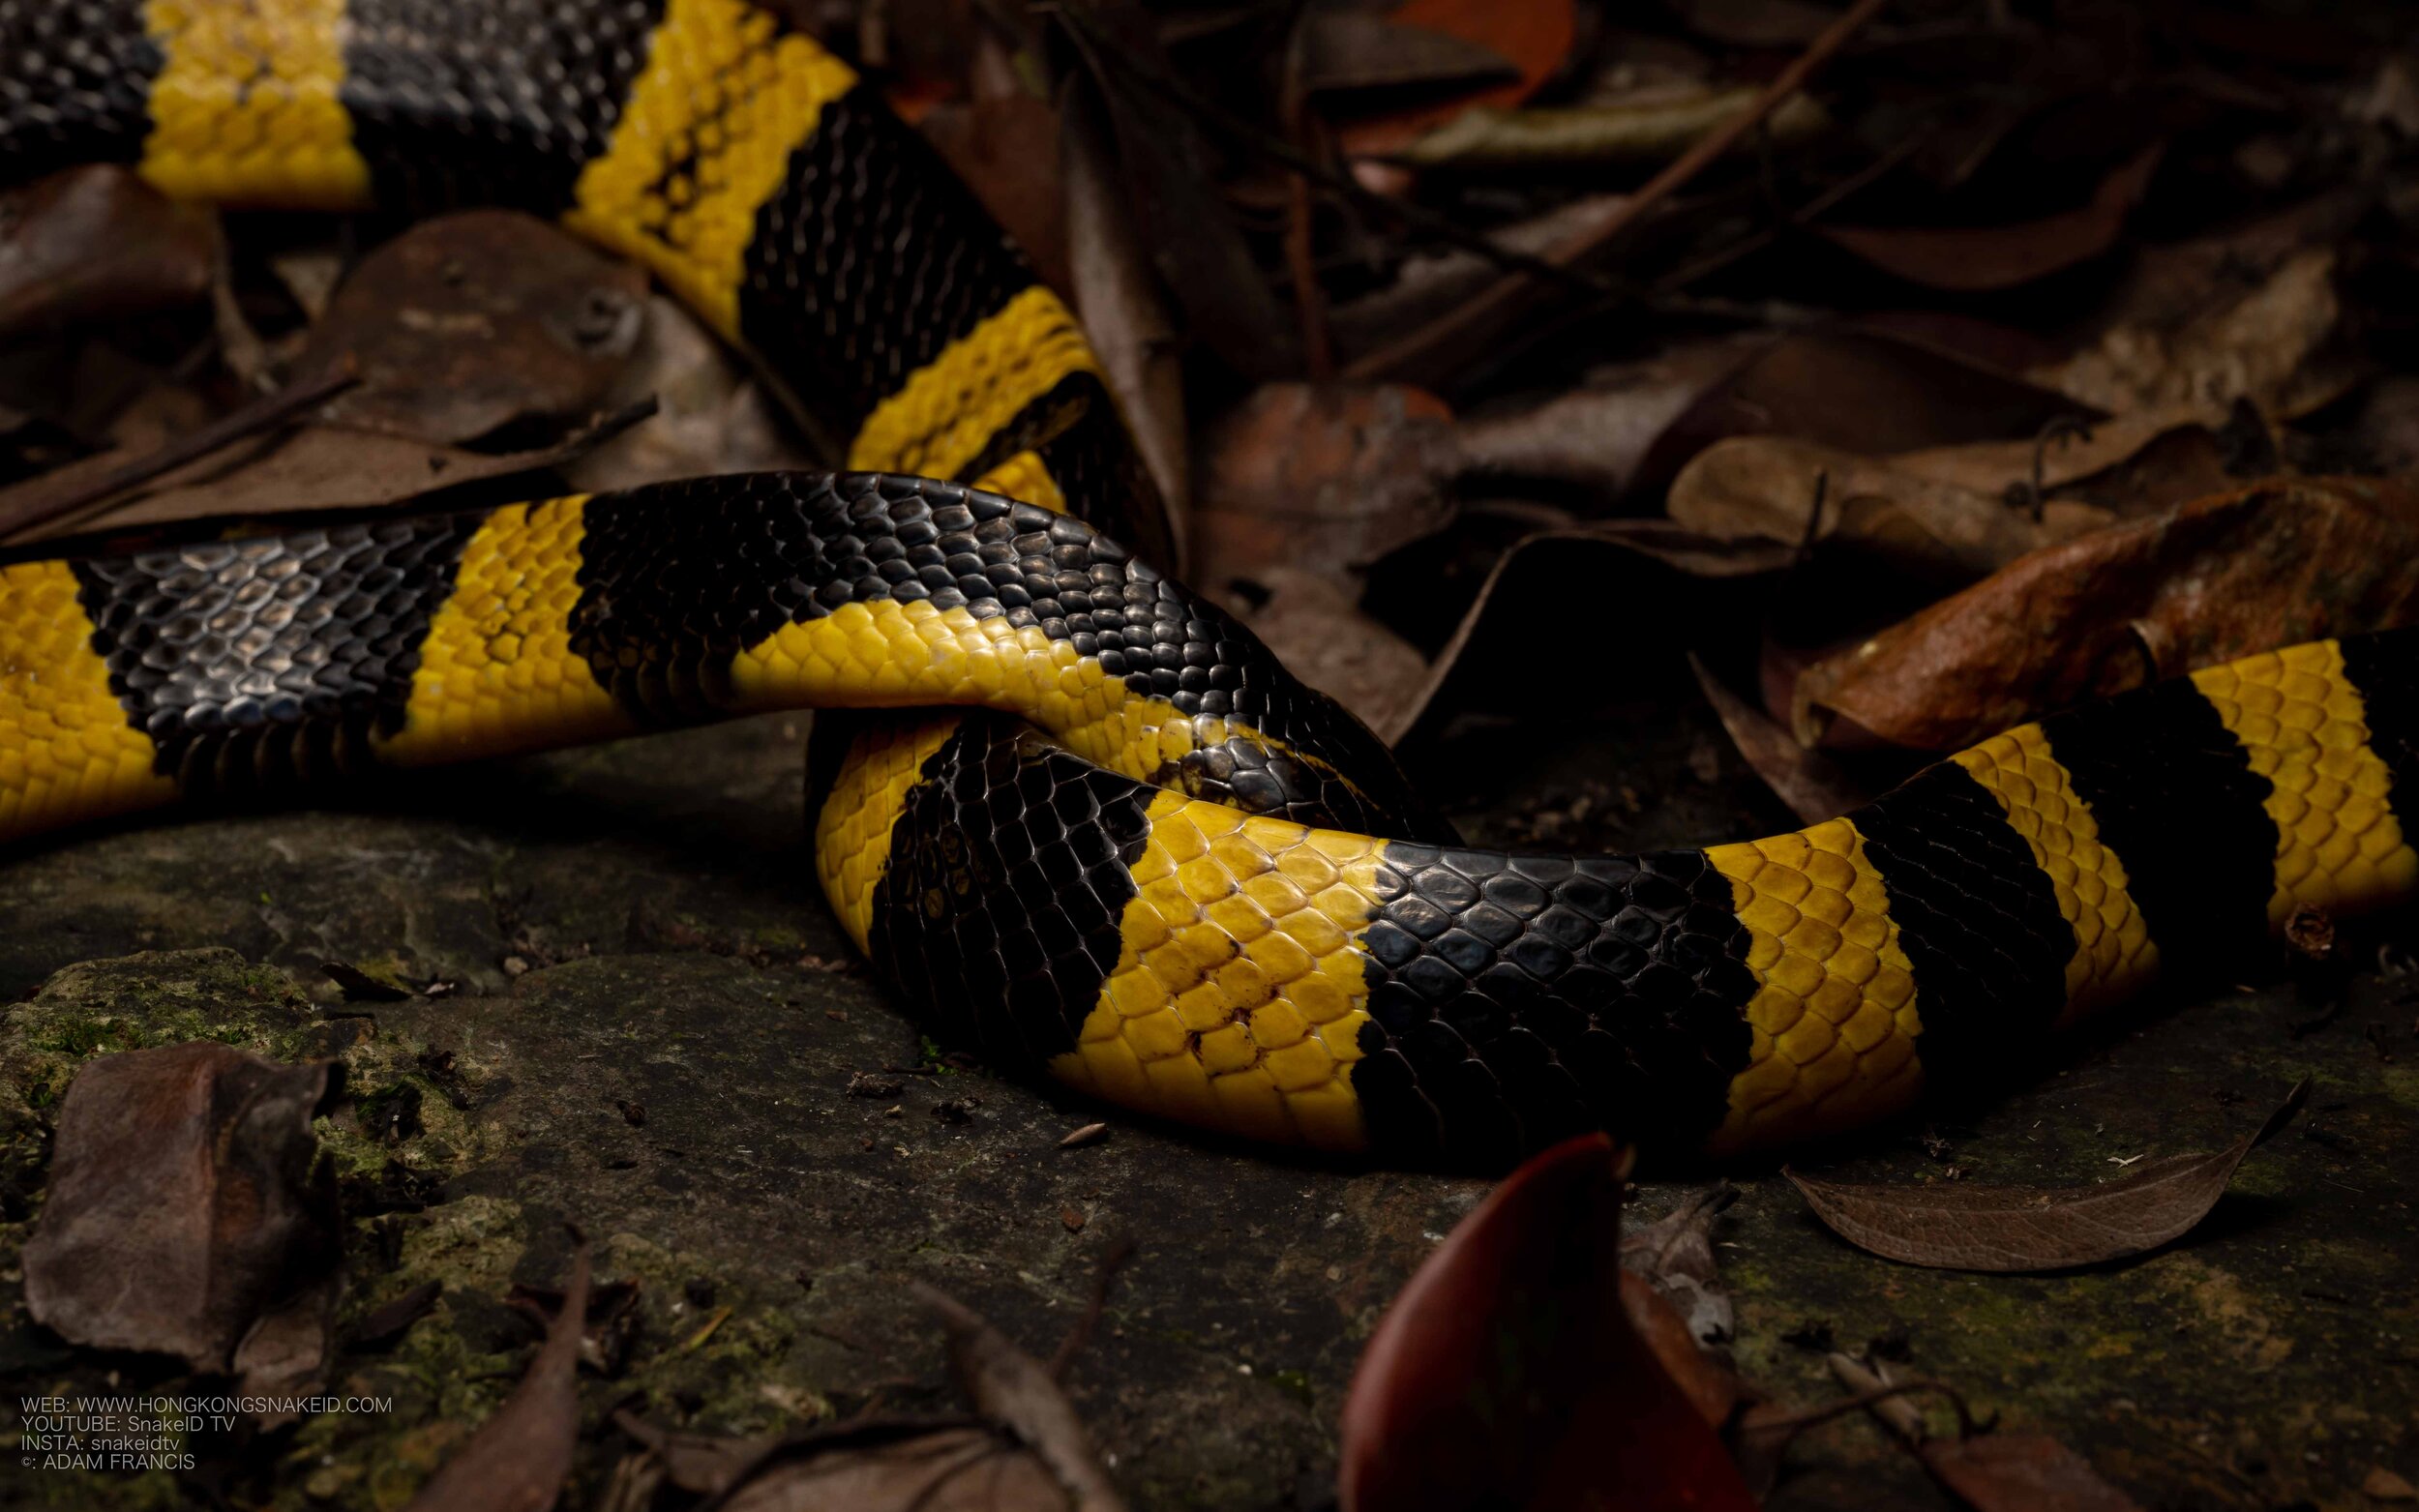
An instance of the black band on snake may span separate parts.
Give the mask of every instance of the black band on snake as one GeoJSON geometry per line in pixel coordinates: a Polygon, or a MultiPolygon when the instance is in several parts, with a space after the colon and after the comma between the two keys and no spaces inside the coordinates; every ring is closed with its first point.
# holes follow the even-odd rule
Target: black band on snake
{"type": "Polygon", "coordinates": [[[1735,1153],[1832,1132],[1904,1110],[1926,1081],[1962,1082],[2161,975],[2226,968],[2306,904],[2344,914],[2409,897],[2419,867],[2403,826],[2419,814],[2419,641],[2409,633],[2294,646],[2042,721],[1962,752],[1857,814],[1764,841],[1621,858],[1457,849],[1363,726],[1293,678],[1233,620],[1150,567],[1168,528],[1075,320],[927,148],[827,51],[740,0],[0,0],[0,182],[88,162],[123,162],[179,196],[322,209],[500,204],[546,214],[645,267],[765,370],[849,474],[728,476],[466,514],[406,515],[153,551],[0,567],[0,842],[188,798],[275,798],[344,771],[465,760],[771,708],[925,710],[821,722],[813,754],[819,875],[843,924],[937,1034],[1119,1105],[1251,1138],[1489,1168],[1569,1133],[1604,1127],[1659,1154],[1735,1153]]]}

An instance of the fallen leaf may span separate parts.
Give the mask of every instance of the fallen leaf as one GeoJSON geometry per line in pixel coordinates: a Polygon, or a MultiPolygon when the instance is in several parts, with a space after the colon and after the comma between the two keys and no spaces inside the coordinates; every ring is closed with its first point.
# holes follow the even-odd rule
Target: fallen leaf
{"type": "Polygon", "coordinates": [[[1120,187],[1119,164],[1096,87],[1088,80],[1070,80],[1062,101],[1061,137],[1069,270],[1075,309],[1100,361],[1105,383],[1117,400],[1159,498],[1160,518],[1142,519],[1134,545],[1147,555],[1184,571],[1191,477],[1182,364],[1184,338],[1137,222],[1133,205],[1120,187]]]}
{"type": "Polygon", "coordinates": [[[2092,406],[2116,412],[2192,403],[2222,410],[2238,399],[2250,400],[2264,414],[2287,420],[2310,413],[2346,393],[2359,372],[2348,359],[2338,359],[2332,347],[2344,313],[2335,286],[2338,254],[2331,247],[2305,248],[2286,258],[2265,282],[2229,305],[2196,311],[2179,326],[2121,325],[2105,333],[2096,344],[2060,363],[2038,369],[2027,375],[2092,406]]]}
{"type": "Polygon", "coordinates": [[[1336,700],[1375,731],[1395,727],[1425,684],[1429,663],[1416,646],[1360,610],[1355,597],[1333,578],[1287,566],[1255,568],[1247,580],[1218,598],[1300,681],[1336,700]]]}
{"type": "Polygon", "coordinates": [[[1837,18],[1837,12],[1805,0],[1674,0],[1670,7],[1689,30],[1699,36],[1731,46],[1765,48],[1799,48],[1816,40],[1837,18]]]}
{"type": "Polygon", "coordinates": [[[2133,207],[2141,199],[2164,150],[2156,144],[2106,173],[2085,206],[2025,222],[1985,227],[1816,225],[1816,233],[1884,272],[1929,287],[1959,291],[1996,290],[2018,286],[2097,257],[2114,245],[2133,207]]]}
{"type": "Polygon", "coordinates": [[[1461,85],[1466,96],[1471,85],[1519,78],[1521,70],[1493,48],[1445,31],[1363,12],[1340,10],[1309,10],[1302,15],[1298,34],[1299,89],[1305,94],[1329,94],[1365,90],[1402,91],[1461,85]]]}
{"type": "Polygon", "coordinates": [[[1619,1259],[1625,1270],[1647,1279],[1678,1312],[1700,1347],[1725,1344],[1734,1334],[1733,1309],[1727,1292],[1721,1286],[1711,1234],[1714,1221],[1737,1201],[1739,1190],[1722,1182],[1687,1195],[1663,1218],[1623,1233],[1619,1259]]]}
{"type": "Polygon", "coordinates": [[[1543,1152],[1513,1172],[1431,1253],[1381,1319],[1358,1367],[1344,1408],[1338,1495],[1345,1512],[1478,1508],[1677,1507],[1745,1509],[1753,1505],[1714,1432],[1628,1323],[1617,1284],[1623,1157],[1604,1136],[1577,1138],[1543,1152]]]}
{"type": "Polygon", "coordinates": [[[1094,1122],[1078,1127],[1060,1140],[1058,1147],[1063,1149],[1078,1148],[1100,1142],[1110,1134],[1110,1126],[1104,1122],[1094,1122]]]}
{"type": "MultiPolygon", "coordinates": [[[[2047,1435],[2000,1432],[1964,1432],[1956,1437],[1932,1438],[1907,1396],[1885,1396],[1867,1407],[1943,1486],[1974,1512],[2140,1512],[2135,1502],[2104,1480],[2081,1456],[2047,1435]]],[[[1829,1359],[1835,1375],[1862,1394],[1896,1384],[1877,1361],[1871,1371],[1836,1352],[1829,1359]]]]}
{"type": "Polygon", "coordinates": [[[542,1512],[553,1506],[569,1474],[580,1425],[577,1376],[590,1288],[589,1250],[583,1241],[576,1251],[561,1306],[520,1384],[461,1449],[426,1482],[409,1505],[413,1512],[542,1512]]]}
{"type": "Polygon", "coordinates": [[[1800,743],[1785,727],[1731,691],[1691,653],[1688,661],[1700,687],[1742,756],[1790,811],[1808,824],[1822,823],[1863,806],[1871,797],[1825,756],[1800,743]]]}
{"type": "Polygon", "coordinates": [[[1927,752],[1956,750],[2043,714],[2151,681],[2279,646],[2395,627],[2419,617],[2419,495],[2392,480],[2313,479],[2271,481],[2037,551],[1852,648],[1807,667],[1797,680],[1791,723],[1802,741],[1845,744],[1869,737],[1927,752]]]}
{"type": "Polygon", "coordinates": [[[1712,385],[1737,365],[1744,350],[1740,341],[1722,340],[1686,345],[1640,361],[1592,371],[1578,389],[1551,393],[1529,406],[1468,417],[1454,430],[1464,480],[1494,481],[1508,479],[1571,486],[1608,501],[1626,493],[1654,441],[1712,385]]]}
{"type": "MultiPolygon", "coordinates": [[[[284,435],[251,438],[181,466],[95,511],[8,535],[9,540],[31,540],[190,519],[378,506],[475,484],[503,488],[502,480],[557,467],[643,417],[643,409],[601,416],[558,442],[523,452],[487,454],[371,432],[310,425],[284,435]]],[[[32,500],[125,462],[117,453],[105,453],[0,492],[0,522],[17,515],[21,500],[32,500]]],[[[542,479],[530,486],[541,493],[548,491],[542,479]]]]}
{"type": "Polygon", "coordinates": [[[1491,0],[1408,0],[1389,13],[1388,19],[1399,28],[1417,28],[1460,40],[1508,62],[1517,73],[1516,78],[1448,101],[1426,102],[1345,124],[1338,132],[1340,147],[1348,157],[1370,157],[1388,154],[1469,107],[1508,108],[1531,97],[1564,66],[1578,33],[1574,0],[1531,0],[1509,5],[1491,0]]]}
{"type": "Polygon", "coordinates": [[[318,371],[349,353],[362,382],[325,407],[330,422],[431,442],[462,444],[514,434],[522,447],[552,436],[593,412],[637,348],[647,311],[645,274],[528,215],[481,209],[423,221],[370,254],[339,286],[300,363],[304,371],[318,371]]]}
{"type": "Polygon", "coordinates": [[[1918,1185],[1834,1184],[1783,1170],[1825,1224],[1860,1248],[1905,1263],[1950,1269],[1993,1272],[2047,1271],[2093,1264],[2156,1249],[2196,1227],[2223,1195],[2234,1171],[2251,1150],[2276,1133],[2304,1106],[2310,1082],[2300,1082],[2259,1129],[2219,1151],[2184,1154],[2142,1163],[2121,1177],[2091,1186],[2054,1188],[1963,1182],[1918,1185]]]}
{"type": "Polygon", "coordinates": [[[1751,1392],[1743,1379],[1705,1349],[1683,1316],[1648,1278],[1625,1268],[1619,1278],[1622,1304],[1629,1326],[1707,1426],[1719,1432],[1751,1392]]]}
{"type": "Polygon", "coordinates": [[[124,166],[88,164],[0,192],[0,341],[95,319],[130,317],[202,301],[209,293],[221,248],[216,217],[207,208],[169,199],[124,166]]]}
{"type": "Polygon", "coordinates": [[[2419,1501],[2419,1488],[2406,1478],[2383,1467],[2374,1467],[2363,1480],[2361,1488],[2364,1495],[2374,1500],[2389,1502],[2419,1501]]]}
{"type": "MultiPolygon", "coordinates": [[[[1743,88],[1646,103],[1502,110],[1490,107],[1471,108],[1397,150],[1392,157],[1416,167],[1468,170],[1659,163],[1678,157],[1755,105],[1761,90],[1743,88]]],[[[1810,97],[1796,95],[1781,104],[1764,125],[1775,147],[1792,146],[1822,133],[1832,126],[1828,113],[1810,97]]]]}
{"type": "Polygon", "coordinates": [[[1030,260],[1043,280],[1063,295],[1074,288],[1068,254],[1068,212],[1062,179],[1059,113],[1047,101],[1020,92],[938,104],[917,121],[918,130],[1030,260]]]}
{"type": "Polygon", "coordinates": [[[1213,193],[1212,155],[1194,121],[1166,93],[1177,77],[1157,44],[1155,24],[1136,0],[1106,0],[1055,13],[1098,87],[1122,172],[1122,201],[1131,207],[1159,276],[1189,315],[1188,329],[1237,371],[1253,378],[1273,378],[1297,371],[1299,346],[1228,206],[1213,193]]]}
{"type": "Polygon", "coordinates": [[[1872,458],[1965,443],[2037,437],[2055,421],[2092,423],[2102,413],[2057,393],[1924,340],[1868,329],[1843,327],[1792,333],[1752,351],[1675,420],[1640,463],[1631,488],[1649,496],[1666,488],[1687,462],[1719,438],[1742,435],[1777,435],[1872,458]]]}
{"type": "Polygon", "coordinates": [[[1203,475],[1193,522],[1195,578],[1213,587],[1259,577],[1276,563],[1340,579],[1403,545],[1431,533],[1452,517],[1445,485],[1458,464],[1448,407],[1426,392],[1395,385],[1263,385],[1202,436],[1203,475]]]}
{"type": "Polygon", "coordinates": [[[1106,1476],[1088,1432],[1051,1372],[975,1313],[937,1290],[918,1283],[913,1290],[943,1324],[953,1376],[978,1414],[1007,1431],[1038,1460],[1074,1512],[1120,1512],[1125,1504],[1106,1476]]]}
{"type": "MultiPolygon", "coordinates": [[[[1363,356],[1434,320],[1475,297],[1505,276],[1502,261],[1465,248],[1414,253],[1403,260],[1390,285],[1333,306],[1329,311],[1329,332],[1341,352],[1352,359],[1363,356]]],[[[1535,257],[1618,211],[1626,195],[1586,194],[1532,218],[1491,230],[1490,241],[1507,253],[1535,257]]]]}
{"type": "Polygon", "coordinates": [[[1819,443],[1764,435],[1717,440],[1687,464],[1670,486],[1666,510],[1676,524],[1721,539],[1755,537],[1792,544],[1809,539],[1808,523],[1819,499],[1823,513],[1811,539],[1850,544],[1912,578],[1952,583],[1970,581],[2035,550],[2081,536],[2109,523],[2112,517],[2094,506],[2051,500],[2038,521],[2001,495],[1982,493],[1819,443]]]}
{"type": "MultiPolygon", "coordinates": [[[[1523,595],[1505,586],[1525,581],[1528,574],[1568,568],[1575,550],[1615,562],[1653,562],[1691,577],[1713,579],[1744,578],[1785,570],[1796,557],[1793,548],[1762,539],[1721,540],[1659,519],[1617,519],[1568,523],[1522,537],[1496,559],[1450,637],[1431,663],[1425,683],[1388,726],[1377,726],[1377,733],[1391,746],[1410,742],[1423,726],[1431,727],[1449,704],[1446,691],[1488,659],[1473,647],[1502,645],[1503,638],[1486,634],[1501,602],[1521,602],[1523,595]]],[[[1527,654],[1530,648],[1521,644],[1515,654],[1527,654]]]]}
{"type": "Polygon", "coordinates": [[[646,417],[558,466],[573,491],[594,491],[713,473],[813,468],[817,460],[795,437],[776,400],[721,341],[676,302],[661,294],[651,296],[637,346],[596,406],[602,414],[623,414],[650,401],[656,406],[646,417]]]}
{"type": "Polygon", "coordinates": [[[2228,417],[2204,405],[2189,403],[2124,413],[2088,425],[2052,424],[2038,436],[2021,440],[1979,442],[1902,453],[1884,459],[1891,467],[1926,479],[1999,497],[2027,509],[2035,489],[2132,515],[2186,503],[2236,487],[2241,480],[2229,474],[2232,454],[2223,431],[2228,417]]]}
{"type": "Polygon", "coordinates": [[[984,1426],[933,1427],[879,1425],[850,1436],[853,1441],[821,1442],[781,1449],[715,1505],[723,1512],[1077,1512],[1088,1505],[1071,1499],[1040,1460],[1003,1434],[984,1426]]]}
{"type": "Polygon", "coordinates": [[[315,1375],[326,1351],[326,1315],[333,1301],[339,1236],[333,1169],[320,1159],[312,1124],[340,1082],[333,1062],[284,1065],[219,1043],[192,1043],[100,1056],[79,1069],[60,1108],[48,1196],[23,1255],[26,1306],[34,1319],[78,1346],[174,1353],[201,1372],[245,1374],[265,1385],[289,1387],[315,1375]]]}

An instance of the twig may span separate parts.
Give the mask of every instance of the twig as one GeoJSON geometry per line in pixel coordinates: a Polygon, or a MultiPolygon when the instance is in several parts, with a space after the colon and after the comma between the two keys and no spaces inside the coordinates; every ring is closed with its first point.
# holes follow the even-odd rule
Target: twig
{"type": "Polygon", "coordinates": [[[1849,1405],[1869,1406],[1896,1437],[1912,1446],[1930,1437],[1917,1410],[1900,1397],[1884,1388],[1902,1384],[1909,1389],[1920,1387],[1936,1389],[1946,1394],[1956,1413],[1959,1438],[1970,1438],[1988,1425],[1978,1423],[1960,1393],[1941,1382],[1927,1379],[1920,1381],[1893,1382],[1879,1363],[1869,1370],[1845,1353],[1834,1351],[1827,1361],[1834,1376],[1870,1401],[1849,1405]]]}
{"type": "Polygon", "coordinates": [[[1111,1248],[1098,1264],[1092,1291],[1083,1316],[1068,1331],[1046,1367],[1052,1379],[1062,1381],[1075,1357],[1085,1346],[1102,1315],[1111,1284],[1117,1274],[1134,1256],[1138,1245],[1129,1237],[1120,1240],[1111,1248]]]}
{"type": "Polygon", "coordinates": [[[210,424],[168,442],[143,456],[81,483],[64,486],[46,497],[37,490],[29,500],[0,514],[0,537],[54,523],[81,521],[123,491],[250,436],[280,429],[302,413],[360,382],[353,358],[348,353],[319,374],[254,400],[210,424]]]}
{"type": "MultiPolygon", "coordinates": [[[[1888,0],[1859,0],[1777,76],[1752,104],[1681,155],[1602,221],[1581,230],[1546,251],[1543,260],[1565,271],[1605,247],[1769,118],[1881,10],[1888,0]]],[[[1530,295],[1534,281],[1526,274],[1509,277],[1419,331],[1352,364],[1346,375],[1362,379],[1384,377],[1451,350],[1480,333],[1494,330],[1509,309],[1530,295]]]]}
{"type": "Polygon", "coordinates": [[[1590,294],[1615,299],[1638,298],[1640,290],[1621,282],[1505,247],[1486,234],[1418,203],[1376,193],[1301,152],[1298,147],[1232,114],[1178,77],[1122,50],[1096,29],[1081,5],[1061,3],[1035,8],[1063,17],[1072,29],[1082,32],[1086,54],[1111,61],[1154,100],[1173,104],[1235,144],[1269,160],[1370,213],[1471,252],[1514,273],[1551,282],[1590,294]]]}

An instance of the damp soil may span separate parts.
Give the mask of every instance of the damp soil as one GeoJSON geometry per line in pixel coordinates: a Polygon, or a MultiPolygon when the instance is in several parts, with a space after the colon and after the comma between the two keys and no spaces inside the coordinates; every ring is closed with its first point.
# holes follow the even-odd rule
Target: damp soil
{"type": "MultiPolygon", "coordinates": [[[[48,1111],[84,1056],[194,1037],[344,1059],[357,1111],[322,1125],[349,1201],[345,1326],[433,1280],[442,1298],[398,1341],[342,1352],[332,1390],[393,1400],[391,1412],[322,1416],[248,1443],[199,1442],[210,1476],[11,1475],[11,1505],[397,1507],[511,1387],[536,1334],[503,1300],[513,1282],[559,1283],[577,1226],[595,1241],[600,1279],[639,1283],[640,1328],[616,1376],[587,1378],[575,1505],[592,1504],[625,1446],[606,1419],[620,1405],[671,1426],[755,1434],[870,1408],[908,1413],[952,1408],[937,1332],[907,1286],[929,1281],[1045,1352],[1081,1312],[1102,1255],[1128,1238],[1140,1244],[1074,1377],[1074,1396],[1137,1508],[1312,1508],[1331,1504],[1335,1417],[1359,1349],[1395,1288],[1486,1188],[1472,1179],[1281,1160],[1136,1122],[943,1056],[857,967],[819,900],[804,841],[799,719],[772,718],[447,775],[301,813],[233,815],[88,835],[0,862],[0,1430],[25,1395],[188,1387],[172,1362],[71,1350],[25,1318],[17,1255],[40,1206],[48,1111]],[[347,1001],[326,962],[446,994],[347,1001]],[[1062,1151],[1065,1133],[1106,1115],[1108,1139],[1062,1151]]],[[[1956,1276],[1856,1254],[1817,1226],[1777,1171],[1749,1170],[1718,1234],[1745,1369],[1774,1394],[1808,1403],[1834,1395],[1821,1351],[1868,1347],[1964,1390],[1978,1410],[2062,1437],[2148,1507],[2357,1508],[2374,1467],[2417,1479],[2419,1049],[2405,985],[2365,971],[2328,1023],[2288,985],[2229,992],[2131,1017],[1986,1106],[1946,1109],[1807,1163],[1849,1179],[2095,1181],[2133,1156],[2209,1146],[2236,1136],[2297,1077],[2315,1082],[2305,1118],[2252,1158],[2207,1225],[2154,1256],[2057,1277],[1956,1276]]],[[[1611,846],[1704,844],[1781,823],[1709,718],[1673,720],[1667,703],[1509,738],[1481,721],[1443,743],[1472,838],[1611,846]]],[[[1874,1430],[1850,1420],[1805,1438],[1774,1507],[1932,1509],[1949,1503],[1874,1430]]],[[[1685,1189],[1650,1181],[1637,1201],[1652,1216],[1685,1189]]]]}

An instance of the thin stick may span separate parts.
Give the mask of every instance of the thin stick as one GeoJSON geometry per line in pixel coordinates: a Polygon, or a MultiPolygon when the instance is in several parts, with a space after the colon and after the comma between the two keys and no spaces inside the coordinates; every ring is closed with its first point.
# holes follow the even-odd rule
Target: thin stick
{"type": "MultiPolygon", "coordinates": [[[[1575,233],[1543,253],[1543,261],[1567,270],[1610,243],[1758,127],[1794,95],[1880,11],[1889,0],[1859,0],[1783,71],[1751,105],[1682,154],[1603,220],[1575,233]]],[[[1536,282],[1524,272],[1509,276],[1422,329],[1350,365],[1346,375],[1359,380],[1384,377],[1450,350],[1498,326],[1509,308],[1528,296],[1536,282]]]]}
{"type": "Polygon", "coordinates": [[[126,490],[247,437],[279,429],[311,408],[360,382],[354,359],[347,353],[324,371],[254,400],[210,424],[168,442],[136,459],[81,483],[65,486],[47,498],[39,486],[27,490],[28,500],[12,508],[0,494],[0,538],[59,521],[73,522],[94,513],[126,490]]]}

